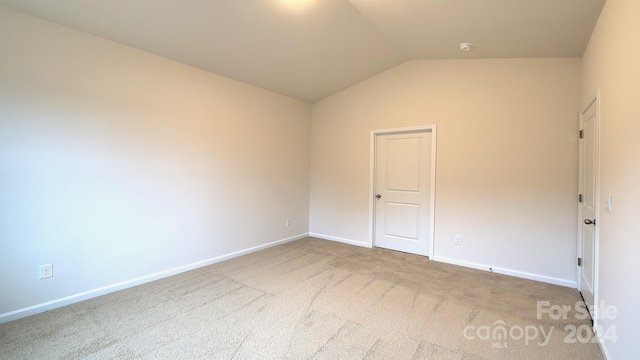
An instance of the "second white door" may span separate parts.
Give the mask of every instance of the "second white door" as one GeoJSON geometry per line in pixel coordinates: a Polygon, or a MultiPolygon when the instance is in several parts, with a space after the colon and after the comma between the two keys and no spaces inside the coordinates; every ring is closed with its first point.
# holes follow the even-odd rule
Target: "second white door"
{"type": "Polygon", "coordinates": [[[431,178],[432,146],[432,131],[422,131],[420,132],[377,135],[375,141],[375,221],[374,238],[375,246],[395,250],[422,255],[429,255],[431,230],[431,204],[432,182],[431,178]]]}
{"type": "Polygon", "coordinates": [[[580,182],[579,186],[582,197],[579,209],[580,216],[579,245],[581,251],[579,273],[579,288],[591,315],[594,320],[598,314],[594,314],[597,291],[598,237],[597,233],[598,185],[598,141],[599,135],[598,100],[597,96],[581,115],[580,122],[582,132],[580,148],[580,182]]]}

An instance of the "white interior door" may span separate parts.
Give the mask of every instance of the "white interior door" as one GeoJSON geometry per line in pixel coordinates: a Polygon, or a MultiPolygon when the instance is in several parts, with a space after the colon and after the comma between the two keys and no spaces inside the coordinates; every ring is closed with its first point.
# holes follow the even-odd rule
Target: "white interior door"
{"type": "Polygon", "coordinates": [[[400,251],[429,256],[431,231],[432,187],[432,131],[422,131],[409,133],[377,135],[375,141],[375,215],[374,238],[375,246],[400,251]]]}
{"type": "Polygon", "coordinates": [[[579,241],[580,254],[579,265],[579,288],[593,319],[597,319],[593,311],[597,296],[598,218],[598,142],[599,123],[598,114],[597,97],[581,114],[580,123],[581,127],[580,154],[580,191],[582,198],[579,207],[580,220],[579,241]]]}

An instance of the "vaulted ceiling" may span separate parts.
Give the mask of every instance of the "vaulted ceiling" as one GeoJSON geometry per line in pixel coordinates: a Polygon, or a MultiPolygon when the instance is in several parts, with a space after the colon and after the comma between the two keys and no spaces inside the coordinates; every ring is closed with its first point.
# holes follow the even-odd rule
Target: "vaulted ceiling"
{"type": "Polygon", "coordinates": [[[605,0],[163,0],[0,0],[0,5],[209,71],[308,102],[314,102],[411,59],[521,58],[546,57],[578,57],[582,56],[605,0]],[[472,51],[462,52],[458,45],[467,41],[475,45],[472,51]]]}

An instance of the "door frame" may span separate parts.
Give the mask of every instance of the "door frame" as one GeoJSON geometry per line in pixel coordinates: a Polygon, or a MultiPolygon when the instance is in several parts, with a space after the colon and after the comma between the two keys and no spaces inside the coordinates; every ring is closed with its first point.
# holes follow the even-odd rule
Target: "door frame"
{"type": "MultiPolygon", "coordinates": [[[[595,214],[596,224],[594,228],[594,254],[593,265],[594,269],[593,288],[593,295],[594,295],[592,315],[593,324],[594,328],[598,323],[599,310],[597,305],[599,300],[598,292],[599,282],[599,230],[601,222],[600,213],[600,125],[600,89],[597,89],[589,99],[581,110],[579,118],[579,127],[582,132],[584,125],[584,115],[591,106],[595,106],[596,121],[595,128],[596,133],[595,140],[595,156],[594,163],[595,181],[594,185],[595,189],[595,214]]],[[[583,206],[581,202],[578,202],[577,258],[581,258],[583,253],[582,244],[582,240],[583,232],[582,228],[583,222],[583,206]]],[[[579,140],[579,182],[578,186],[579,194],[583,194],[584,172],[584,142],[579,140]]],[[[576,264],[577,268],[577,283],[579,292],[582,287],[582,267],[576,264]]]]}
{"type": "Polygon", "coordinates": [[[431,132],[431,168],[430,197],[429,242],[429,251],[428,258],[434,259],[435,247],[435,197],[436,175],[436,124],[422,126],[386,129],[372,130],[370,134],[370,169],[369,200],[369,247],[373,248],[375,245],[375,203],[374,199],[375,195],[376,155],[376,140],[378,136],[383,135],[405,134],[427,132],[431,132]]]}

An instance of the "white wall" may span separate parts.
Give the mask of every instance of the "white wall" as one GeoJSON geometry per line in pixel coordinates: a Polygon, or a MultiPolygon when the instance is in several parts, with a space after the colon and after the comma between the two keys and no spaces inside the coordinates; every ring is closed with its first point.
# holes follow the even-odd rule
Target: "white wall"
{"type": "Polygon", "coordinates": [[[64,298],[111,285],[128,286],[127,281],[173,269],[179,271],[220,256],[308,233],[310,105],[67,28],[0,8],[0,288],[0,322],[49,307],[37,305],[53,301],[56,305],[105,292],[99,291],[71,299],[64,298]],[[39,264],[54,263],[54,279],[38,280],[39,264]],[[284,227],[285,217],[292,219],[291,227],[284,227]]]}
{"type": "Polygon", "coordinates": [[[618,336],[617,342],[605,341],[605,350],[610,359],[629,359],[638,357],[638,340],[640,332],[640,292],[638,288],[640,276],[637,257],[640,253],[640,233],[638,229],[640,192],[640,69],[640,51],[633,43],[640,35],[640,23],[638,19],[640,4],[637,0],[608,0],[604,8],[583,58],[581,99],[583,104],[599,87],[601,91],[601,115],[600,188],[601,202],[599,223],[600,247],[599,296],[606,306],[614,306],[618,312],[617,318],[604,318],[599,321],[605,331],[615,330],[618,336]],[[613,195],[613,212],[609,215],[604,208],[604,197],[613,195]]]}
{"type": "Polygon", "coordinates": [[[369,146],[370,130],[437,124],[436,208],[435,213],[435,255],[442,260],[483,268],[491,266],[498,271],[575,287],[576,267],[578,113],[581,59],[496,59],[491,60],[425,60],[408,62],[317,103],[312,105],[312,124],[310,233],[347,242],[365,244],[369,241],[369,146]],[[463,235],[463,246],[453,245],[454,234],[463,235]]]}

